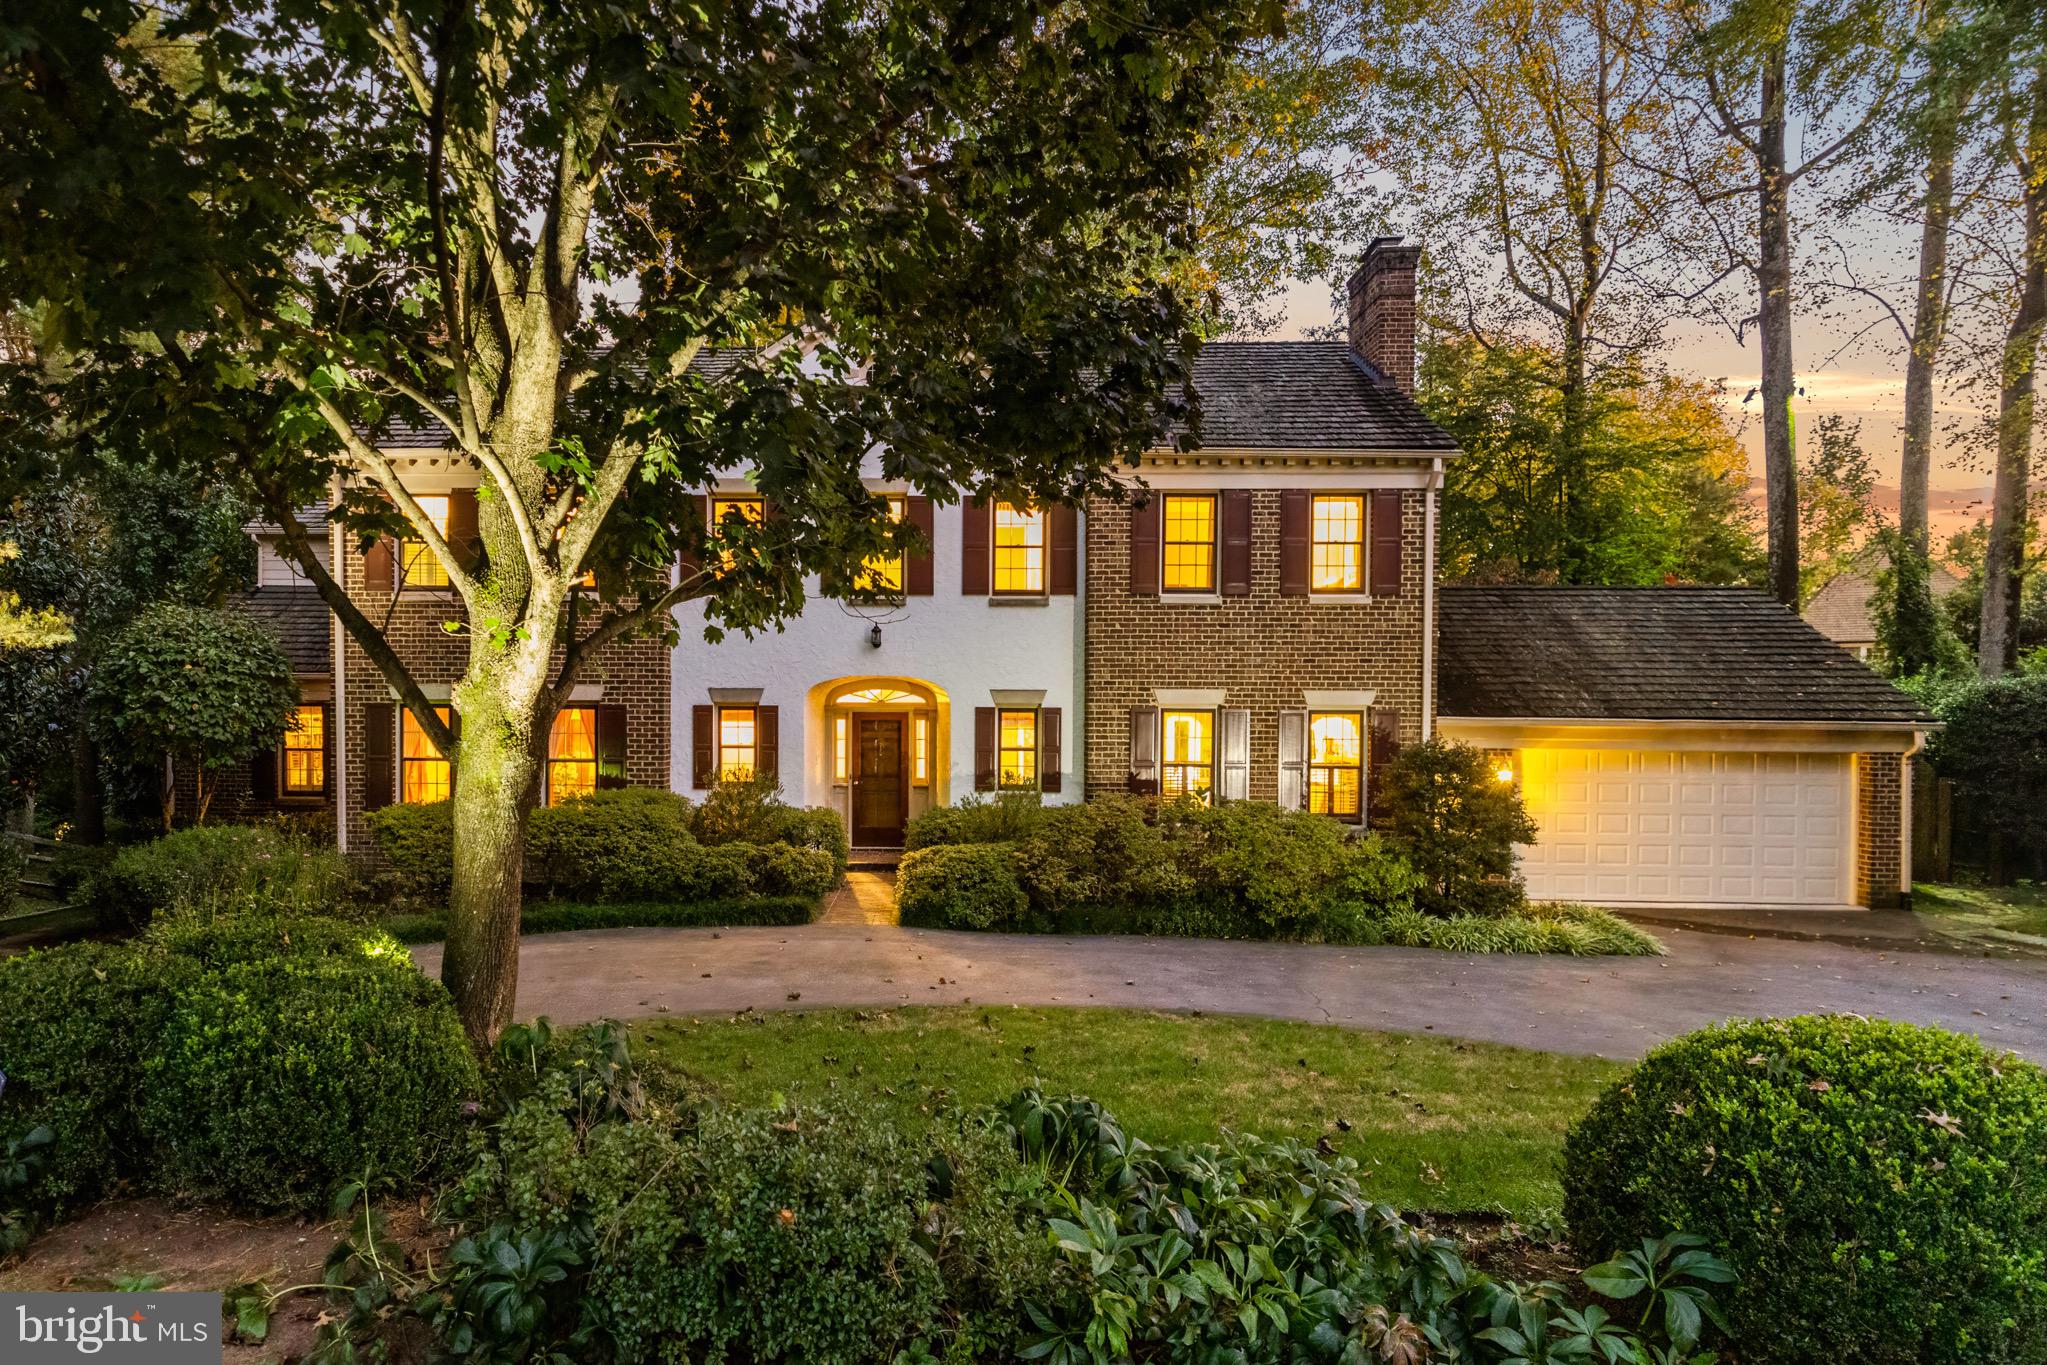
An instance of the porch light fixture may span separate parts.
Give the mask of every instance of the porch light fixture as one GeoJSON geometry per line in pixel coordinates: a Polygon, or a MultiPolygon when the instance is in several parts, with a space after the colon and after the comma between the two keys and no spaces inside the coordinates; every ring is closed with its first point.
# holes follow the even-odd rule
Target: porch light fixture
{"type": "Polygon", "coordinates": [[[868,642],[870,646],[877,649],[881,647],[882,641],[882,629],[880,623],[874,623],[868,633],[868,642]]]}
{"type": "Polygon", "coordinates": [[[1512,783],[1516,774],[1510,762],[1502,762],[1496,769],[1494,774],[1496,781],[1502,784],[1512,783]]]}

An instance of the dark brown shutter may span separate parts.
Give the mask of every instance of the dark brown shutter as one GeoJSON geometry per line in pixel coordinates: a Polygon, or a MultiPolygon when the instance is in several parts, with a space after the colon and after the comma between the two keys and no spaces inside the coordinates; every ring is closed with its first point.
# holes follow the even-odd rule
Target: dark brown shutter
{"type": "Polygon", "coordinates": [[[997,784],[997,753],[998,713],[995,707],[976,707],[974,715],[975,733],[975,790],[990,791],[995,789],[997,784]]]}
{"type": "Polygon", "coordinates": [[[700,703],[692,707],[692,743],[693,749],[692,786],[698,789],[707,789],[714,785],[715,725],[714,707],[700,703]]]}
{"type": "Polygon", "coordinates": [[[1050,553],[1049,576],[1049,590],[1052,595],[1076,595],[1078,583],[1078,561],[1079,509],[1062,504],[1056,504],[1048,509],[1050,553]]]}
{"type": "Polygon", "coordinates": [[[280,789],[279,770],[282,754],[282,740],[278,746],[256,754],[251,760],[249,778],[252,797],[258,802],[275,802],[280,789]]]}
{"type": "Polygon", "coordinates": [[[1403,550],[1401,519],[1401,494],[1399,490],[1378,490],[1373,493],[1370,520],[1371,539],[1369,581],[1371,595],[1396,596],[1402,592],[1403,550]]]}
{"type": "Polygon", "coordinates": [[[962,559],[961,590],[963,596],[986,596],[990,593],[993,502],[989,500],[973,499],[962,503],[962,559]]]}
{"type": "Polygon", "coordinates": [[[393,703],[379,702],[365,705],[363,747],[365,766],[363,809],[370,812],[392,804],[395,796],[395,742],[396,712],[393,703]]]}
{"type": "Polygon", "coordinates": [[[679,556],[680,582],[686,583],[699,571],[703,562],[700,550],[700,541],[709,528],[709,511],[710,501],[708,495],[698,494],[688,499],[695,509],[696,534],[692,535],[686,528],[681,536],[682,546],[679,556]]]}
{"type": "Polygon", "coordinates": [[[779,781],[779,711],[777,706],[761,706],[756,709],[756,774],[779,781]]]}
{"type": "Polygon", "coordinates": [[[912,495],[906,499],[905,519],[923,535],[924,547],[906,552],[905,593],[909,596],[929,596],[933,594],[935,534],[932,500],[927,496],[912,495]]]}
{"type": "Polygon", "coordinates": [[[1160,592],[1161,524],[1160,498],[1147,491],[1142,491],[1135,495],[1143,500],[1131,504],[1130,561],[1130,592],[1136,595],[1156,595],[1160,592]]]}
{"type": "Polygon", "coordinates": [[[1222,555],[1220,590],[1223,595],[1248,595],[1251,588],[1252,493],[1248,490],[1228,490],[1221,495],[1222,555]]]}
{"type": "Polygon", "coordinates": [[[474,488],[451,490],[448,495],[447,538],[456,563],[466,571],[474,569],[481,560],[481,541],[479,532],[477,494],[474,488]]]}
{"type": "Polygon", "coordinates": [[[1039,714],[1038,743],[1038,764],[1041,792],[1058,793],[1062,791],[1062,712],[1060,708],[1041,708],[1039,714]]]}
{"type": "Polygon", "coordinates": [[[1308,595],[1310,587],[1311,498],[1308,490],[1288,489],[1281,492],[1280,569],[1280,592],[1287,595],[1308,595]]]}
{"type": "Polygon", "coordinates": [[[1391,708],[1373,707],[1369,713],[1370,737],[1366,777],[1366,802],[1365,821],[1368,825],[1381,823],[1383,816],[1379,806],[1385,767],[1392,762],[1401,747],[1398,735],[1399,711],[1391,708]]]}
{"type": "Polygon", "coordinates": [[[394,544],[388,537],[381,537],[368,546],[363,555],[364,586],[367,592],[389,594],[394,591],[394,544]]]}
{"type": "Polygon", "coordinates": [[[1159,732],[1159,709],[1154,706],[1133,706],[1130,710],[1130,757],[1127,787],[1131,793],[1143,795],[1157,794],[1159,788],[1158,748],[1159,732]]]}
{"type": "Polygon", "coordinates": [[[617,704],[599,704],[594,708],[596,768],[595,787],[599,789],[623,788],[628,785],[626,762],[628,740],[627,707],[617,704]]]}

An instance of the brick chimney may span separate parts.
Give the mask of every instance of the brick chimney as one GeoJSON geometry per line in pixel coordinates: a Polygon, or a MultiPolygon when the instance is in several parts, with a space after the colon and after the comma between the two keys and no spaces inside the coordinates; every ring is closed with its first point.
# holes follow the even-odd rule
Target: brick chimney
{"type": "Polygon", "coordinates": [[[1414,390],[1416,357],[1416,279],[1421,246],[1404,245],[1398,236],[1374,238],[1347,286],[1348,339],[1351,349],[1384,378],[1384,382],[1411,396],[1414,390]]]}

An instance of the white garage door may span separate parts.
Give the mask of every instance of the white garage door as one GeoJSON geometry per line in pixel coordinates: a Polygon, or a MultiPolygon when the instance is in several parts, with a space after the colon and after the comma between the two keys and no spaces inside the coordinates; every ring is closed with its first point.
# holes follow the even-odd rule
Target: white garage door
{"type": "Polygon", "coordinates": [[[1520,754],[1525,800],[1539,828],[1538,843],[1521,851],[1531,897],[1605,904],[1843,905],[1849,902],[1850,771],[1848,755],[1531,749],[1520,754]]]}

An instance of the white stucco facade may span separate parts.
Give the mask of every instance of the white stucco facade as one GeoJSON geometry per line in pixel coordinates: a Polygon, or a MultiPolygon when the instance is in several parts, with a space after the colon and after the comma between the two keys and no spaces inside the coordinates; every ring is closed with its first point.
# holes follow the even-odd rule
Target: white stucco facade
{"type": "MultiPolygon", "coordinates": [[[[840,717],[899,715],[928,743],[928,763],[911,777],[907,814],[952,802],[976,789],[975,709],[1026,706],[1058,716],[1059,790],[1045,801],[1080,800],[1084,763],[1081,716],[1083,647],[1080,595],[1021,597],[966,596],[962,590],[963,508],[957,503],[933,506],[932,593],[890,605],[856,606],[820,597],[813,577],[808,605],[799,616],[750,638],[733,631],[716,644],[705,641],[703,606],[687,603],[675,612],[682,643],[672,652],[672,787],[695,796],[692,710],[734,699],[777,709],[779,739],[775,768],[786,800],[831,807],[850,817],[849,762],[838,754],[840,717]],[[842,703],[850,693],[881,687],[908,694],[908,700],[889,704],[842,703]]],[[[877,493],[910,493],[904,486],[870,481],[877,493]]],[[[720,482],[718,493],[743,494],[743,482],[720,482]]]]}

